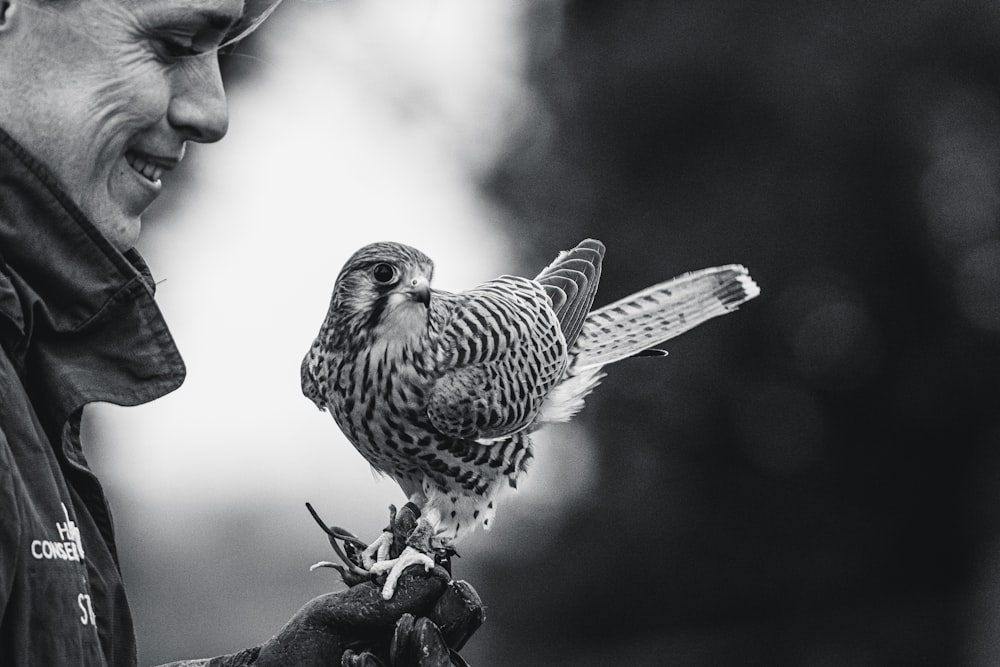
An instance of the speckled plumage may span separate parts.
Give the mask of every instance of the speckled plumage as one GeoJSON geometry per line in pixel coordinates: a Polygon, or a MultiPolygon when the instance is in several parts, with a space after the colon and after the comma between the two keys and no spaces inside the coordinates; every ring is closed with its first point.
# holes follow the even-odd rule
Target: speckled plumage
{"type": "Polygon", "coordinates": [[[506,275],[459,294],[429,289],[434,264],[421,251],[398,243],[377,243],[362,248],[348,260],[338,277],[327,316],[302,365],[302,391],[322,409],[329,410],[346,436],[374,468],[394,478],[409,498],[419,504],[435,530],[434,546],[449,546],[481,523],[489,528],[500,492],[517,486],[532,456],[530,432],[545,422],[566,420],[582,407],[584,397],[599,383],[602,366],[646,350],[712,317],[728,312],[758,293],[744,268],[732,265],[689,274],[648,289],[591,313],[605,248],[599,241],[587,240],[561,255],[534,280],[506,275]]]}

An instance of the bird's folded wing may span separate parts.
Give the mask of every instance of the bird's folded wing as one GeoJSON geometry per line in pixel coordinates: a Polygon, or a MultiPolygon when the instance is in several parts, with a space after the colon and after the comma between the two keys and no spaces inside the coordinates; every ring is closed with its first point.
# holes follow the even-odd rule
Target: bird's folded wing
{"type": "Polygon", "coordinates": [[[546,393],[564,373],[567,362],[566,345],[544,289],[536,282],[523,278],[504,276],[463,294],[464,299],[453,309],[448,321],[443,327],[438,369],[442,371],[429,396],[428,417],[437,430],[452,437],[481,440],[495,439],[518,431],[532,424],[546,393]]]}
{"type": "Polygon", "coordinates": [[[605,248],[599,240],[586,239],[570,250],[562,253],[534,279],[543,287],[551,302],[553,310],[559,322],[568,346],[572,346],[576,340],[591,308],[598,288],[605,248]]]}

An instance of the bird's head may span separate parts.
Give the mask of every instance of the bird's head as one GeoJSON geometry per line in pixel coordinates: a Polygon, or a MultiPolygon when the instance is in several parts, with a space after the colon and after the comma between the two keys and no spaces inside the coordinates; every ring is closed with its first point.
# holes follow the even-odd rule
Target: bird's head
{"type": "Polygon", "coordinates": [[[433,262],[419,250],[403,244],[392,242],[381,242],[368,245],[359,250],[346,262],[337,279],[331,303],[329,317],[340,330],[352,336],[367,334],[377,336],[403,336],[419,334],[426,330],[432,292],[430,285],[433,273],[433,262]]]}

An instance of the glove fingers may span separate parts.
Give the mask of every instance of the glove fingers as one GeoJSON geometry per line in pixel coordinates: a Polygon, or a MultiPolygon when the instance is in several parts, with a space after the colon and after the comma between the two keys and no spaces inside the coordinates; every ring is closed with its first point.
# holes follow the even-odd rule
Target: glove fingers
{"type": "Polygon", "coordinates": [[[367,652],[359,654],[349,649],[344,652],[341,661],[341,667],[385,667],[384,663],[372,654],[367,652]]]}
{"type": "Polygon", "coordinates": [[[457,651],[461,649],[472,635],[482,624],[485,618],[482,602],[474,588],[465,581],[451,581],[438,600],[434,608],[428,617],[437,625],[448,646],[457,651]]]}
{"type": "Polygon", "coordinates": [[[415,619],[411,614],[404,614],[398,622],[390,647],[390,656],[393,667],[453,667],[452,654],[435,624],[427,618],[415,619]]]}
{"type": "Polygon", "coordinates": [[[415,636],[415,618],[412,614],[406,613],[398,620],[390,645],[390,656],[393,666],[401,666],[415,663],[416,655],[414,642],[415,636]]]}
{"type": "Polygon", "coordinates": [[[416,621],[415,633],[417,644],[419,648],[419,654],[418,661],[414,664],[418,667],[452,667],[451,654],[437,626],[427,618],[421,618],[416,621]]]}

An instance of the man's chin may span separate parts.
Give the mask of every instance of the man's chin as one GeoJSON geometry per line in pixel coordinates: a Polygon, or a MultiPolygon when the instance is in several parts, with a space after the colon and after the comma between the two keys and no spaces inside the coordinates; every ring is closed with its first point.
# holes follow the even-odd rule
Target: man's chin
{"type": "Polygon", "coordinates": [[[122,253],[134,247],[138,241],[141,228],[141,219],[137,216],[132,218],[121,216],[112,219],[109,215],[101,219],[92,220],[96,227],[111,244],[122,253]]]}
{"type": "Polygon", "coordinates": [[[139,237],[141,226],[141,217],[150,202],[140,202],[131,197],[123,196],[128,194],[111,189],[102,193],[103,196],[93,196],[88,200],[84,198],[82,209],[89,219],[108,241],[120,251],[123,252],[135,246],[139,237]]]}
{"type": "Polygon", "coordinates": [[[135,247],[139,240],[141,225],[141,221],[137,219],[131,227],[126,232],[119,236],[111,238],[112,243],[121,253],[135,247]]]}

